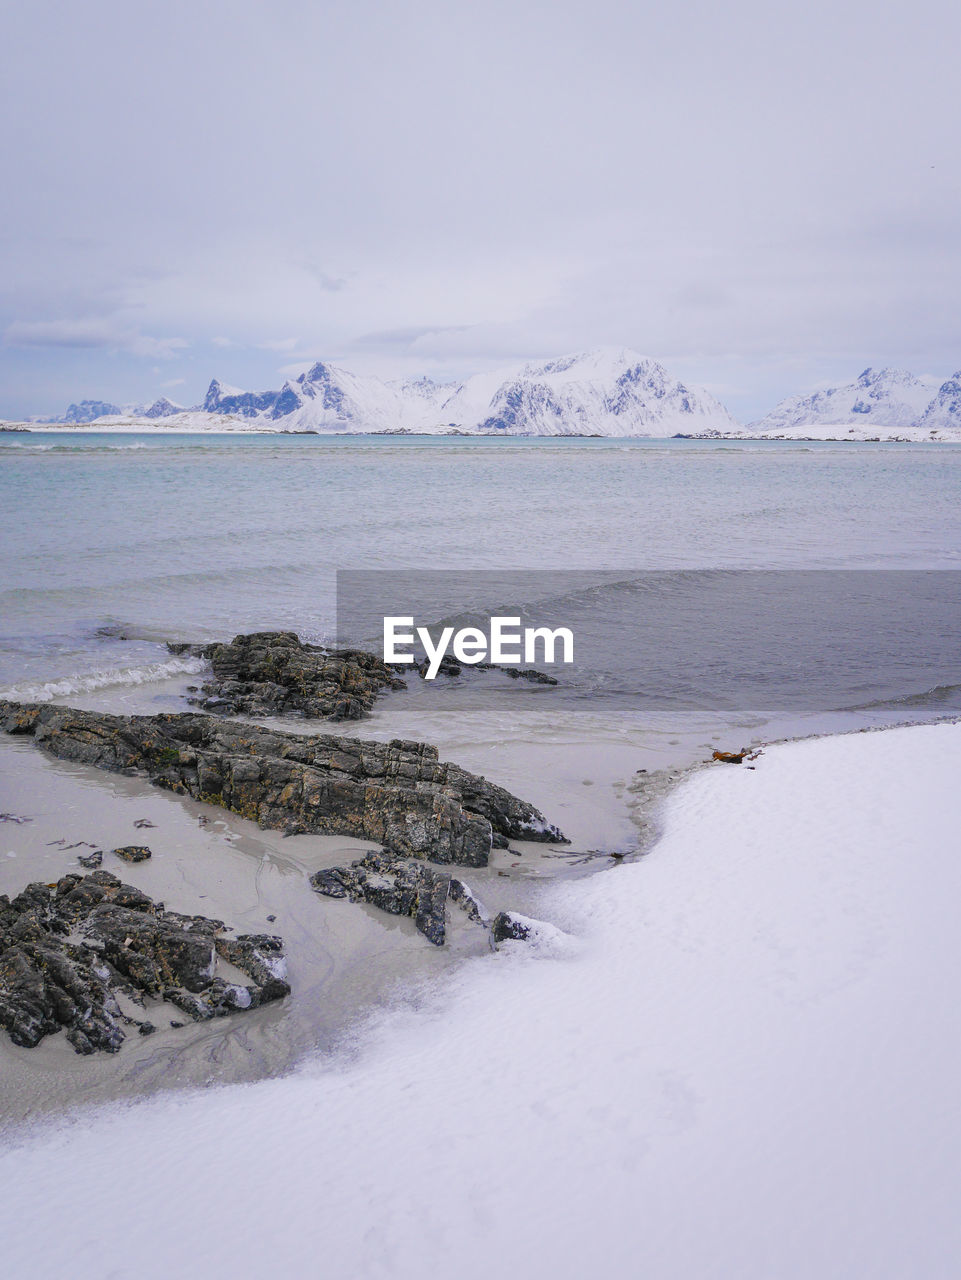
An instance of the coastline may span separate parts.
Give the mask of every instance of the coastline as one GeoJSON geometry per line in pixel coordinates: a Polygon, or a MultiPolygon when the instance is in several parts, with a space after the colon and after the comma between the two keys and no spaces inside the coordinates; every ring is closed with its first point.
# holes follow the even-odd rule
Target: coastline
{"type": "MultiPolygon", "coordinates": [[[[201,1085],[247,1082],[286,1075],[313,1053],[332,1054],[370,1014],[489,950],[488,938],[453,913],[446,946],[440,952],[424,945],[411,920],[317,896],[309,877],[362,859],[379,841],[318,834],[320,828],[293,827],[287,811],[265,831],[237,812],[157,788],[138,763],[139,776],[109,773],[111,756],[84,756],[84,734],[117,733],[116,712],[189,712],[186,679],[212,675],[210,655],[176,654],[166,663],[149,663],[117,683],[85,677],[18,693],[41,697],[45,710],[69,699],[74,735],[52,760],[25,738],[0,736],[0,811],[13,818],[0,859],[0,891],[14,897],[30,882],[52,885],[78,870],[77,855],[95,847],[106,850],[104,868],[170,910],[210,917],[247,934],[278,934],[285,944],[293,990],[284,1003],[185,1028],[176,1009],[147,1007],[156,1032],[147,1040],[129,1036],[116,1055],[75,1056],[58,1034],[30,1050],[0,1040],[0,1063],[7,1083],[0,1124],[15,1127],[43,1114],[201,1085]],[[109,851],[135,841],[149,843],[155,856],[135,867],[123,866],[109,851]],[[96,758],[101,770],[70,761],[96,758]]],[[[285,752],[303,736],[365,740],[365,752],[416,737],[434,752],[522,797],[574,842],[538,844],[512,836],[509,847],[493,850],[489,864],[456,872],[493,916],[504,910],[538,917],[554,882],[628,864],[655,846],[672,791],[703,765],[713,748],[762,743],[758,719],[700,713],[683,729],[684,717],[621,716],[598,706],[597,714],[490,674],[437,687],[423,680],[376,703],[363,721],[304,719],[252,709],[227,718],[200,716],[216,739],[213,752],[233,752],[222,733],[239,729],[244,749],[254,750],[252,732],[267,731],[257,751],[285,752]],[[505,733],[505,725],[526,706],[524,732],[505,733]]],[[[843,716],[788,717],[763,723],[764,745],[864,727],[870,705],[843,716]]],[[[245,678],[254,678],[267,653],[232,643],[218,662],[254,662],[245,678]]],[[[877,703],[888,724],[894,714],[918,714],[916,698],[877,703]]],[[[308,659],[287,641],[270,653],[308,659]]],[[[125,752],[134,749],[134,721],[126,720],[125,752]]],[[[326,659],[314,657],[317,672],[327,671],[326,659]]],[[[437,850],[419,855],[446,861],[437,850]]]]}
{"type": "Polygon", "coordinates": [[[699,433],[674,432],[668,435],[635,435],[615,436],[598,433],[565,433],[552,436],[533,433],[502,433],[461,430],[421,431],[411,429],[352,431],[283,428],[274,429],[260,425],[248,426],[242,418],[218,425],[194,423],[170,427],[148,420],[75,424],[0,423],[0,435],[60,434],[180,436],[184,435],[294,437],[312,436],[321,439],[456,440],[460,441],[497,440],[605,440],[613,443],[638,441],[663,442],[674,440],[722,443],[811,443],[948,445],[961,443],[961,432],[945,434],[917,428],[878,428],[876,434],[869,434],[869,428],[824,427],[812,435],[812,427],[753,433],[745,429],[723,432],[712,430],[699,433]]]}
{"type": "Polygon", "coordinates": [[[647,858],[602,875],[541,890],[539,908],[559,934],[546,930],[539,950],[519,944],[461,963],[439,982],[425,975],[400,1003],[374,1016],[333,1056],[305,1063],[288,1078],[107,1108],[18,1136],[0,1156],[11,1190],[0,1211],[13,1245],[10,1274],[98,1274],[135,1256],[141,1277],[165,1275],[187,1245],[193,1266],[212,1276],[249,1275],[268,1266],[292,1275],[320,1256],[333,1274],[376,1276],[389,1256],[395,1276],[418,1275],[456,1254],[465,1277],[488,1274],[490,1256],[509,1256],[535,1273],[572,1277],[628,1257],[649,1276],[943,1275],[959,1238],[950,1192],[956,1180],[961,1122],[952,1103],[959,1027],[946,976],[957,966],[954,909],[961,871],[952,855],[961,725],[954,723],[840,735],[768,747],[753,769],[696,770],[666,800],[663,833],[647,858]],[[59,1230],[39,1237],[22,1227],[55,1194],[59,1230]],[[90,1209],[109,1185],[113,1230],[104,1240],[90,1209]],[[212,1233],[204,1189],[213,1176],[226,1188],[212,1233]],[[160,1199],[178,1231],[158,1237],[149,1207],[160,1199]],[[919,1142],[932,1157],[920,1167],[909,1156],[919,1142]],[[284,1224],[281,1231],[262,1231],[264,1215],[284,1224]]]}

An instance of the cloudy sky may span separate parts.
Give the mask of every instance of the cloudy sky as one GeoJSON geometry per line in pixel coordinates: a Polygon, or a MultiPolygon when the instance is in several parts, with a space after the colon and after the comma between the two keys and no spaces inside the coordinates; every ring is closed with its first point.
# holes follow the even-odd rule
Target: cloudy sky
{"type": "Polygon", "coordinates": [[[632,347],[718,394],[741,417],[752,418],[786,394],[853,377],[866,365],[893,364],[939,378],[961,367],[961,77],[961,8],[947,0],[808,0],[788,6],[769,0],[551,0],[164,0],[34,1],[3,7],[3,192],[0,215],[0,415],[54,414],[75,398],[200,400],[211,376],[248,387],[271,387],[315,357],[389,377],[427,373],[439,379],[607,343],[632,347]]]}

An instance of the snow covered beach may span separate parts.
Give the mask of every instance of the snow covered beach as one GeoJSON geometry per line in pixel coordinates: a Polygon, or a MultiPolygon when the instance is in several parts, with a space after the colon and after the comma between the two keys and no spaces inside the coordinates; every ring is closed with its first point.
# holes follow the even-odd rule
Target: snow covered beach
{"type": "Polygon", "coordinates": [[[667,801],[664,837],[643,861],[548,890],[543,913],[567,935],[471,960],[442,988],[424,988],[415,1007],[396,1011],[333,1062],[308,1064],[295,1077],[108,1109],[64,1127],[39,1129],[0,1155],[5,1273],[164,1276],[185,1265],[206,1276],[413,1276],[436,1270],[473,1278],[504,1265],[530,1276],[770,1277],[950,1276],[961,1239],[952,1193],[959,1176],[961,1123],[956,1091],[961,1025],[950,977],[957,969],[959,726],[952,723],[804,741],[768,749],[753,769],[718,767],[695,774],[667,801]]]}

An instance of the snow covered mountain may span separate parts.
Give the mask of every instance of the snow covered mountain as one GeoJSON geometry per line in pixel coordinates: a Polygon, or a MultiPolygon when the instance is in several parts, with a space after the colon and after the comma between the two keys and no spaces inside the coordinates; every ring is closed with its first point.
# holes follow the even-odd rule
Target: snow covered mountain
{"type": "Polygon", "coordinates": [[[139,405],[131,405],[119,406],[108,402],[96,400],[86,400],[70,404],[62,418],[48,421],[56,421],[75,424],[88,424],[105,417],[123,417],[153,419],[169,417],[184,412],[184,407],[171,401],[166,397],[160,397],[149,406],[139,405]]]}
{"type": "Polygon", "coordinates": [[[71,405],[63,422],[130,431],[152,419],[163,419],[163,429],[367,433],[481,434],[499,436],[714,437],[843,439],[848,440],[961,438],[961,371],[943,384],[938,392],[908,371],[867,368],[854,383],[784,400],[767,416],[744,429],[710,393],[686,386],[655,361],[624,348],[599,349],[476,375],[461,383],[437,383],[428,378],[388,382],[320,361],[276,391],[245,391],[213,379],[201,406],[185,411],[163,396],[148,408],[86,401],[71,405]]]}
{"type": "Polygon", "coordinates": [[[961,371],[959,371],[943,383],[927,408],[919,424],[922,429],[936,431],[951,429],[961,431],[961,371]]]}
{"type": "Polygon", "coordinates": [[[197,407],[204,412],[214,414],[235,414],[246,417],[254,417],[271,409],[275,403],[279,393],[269,391],[260,393],[243,391],[215,379],[211,382],[202,405],[197,407]]]}
{"type": "Polygon", "coordinates": [[[184,412],[184,407],[163,396],[141,411],[142,417],[150,419],[165,418],[184,412]]]}
{"type": "Polygon", "coordinates": [[[704,429],[736,429],[738,425],[725,408],[708,393],[687,387],[657,362],[628,350],[606,348],[539,363],[530,363],[515,372],[477,375],[455,390],[440,408],[450,426],[493,434],[640,436],[665,436],[704,429]]]}
{"type": "Polygon", "coordinates": [[[747,430],[761,432],[774,432],[814,426],[854,425],[861,429],[913,427],[917,425],[931,400],[932,388],[910,373],[902,370],[868,368],[851,384],[785,400],[764,418],[751,424],[747,430]]]}
{"type": "Polygon", "coordinates": [[[685,386],[654,361],[624,349],[602,349],[477,376],[462,383],[438,384],[429,379],[388,383],[320,362],[276,392],[250,393],[212,381],[202,408],[209,413],[238,414],[275,429],[355,432],[400,431],[443,433],[454,431],[489,434],[555,436],[559,435],[658,436],[709,428],[724,430],[738,427],[726,410],[709,394],[685,386]]]}
{"type": "Polygon", "coordinates": [[[77,403],[70,403],[61,421],[68,423],[85,424],[93,421],[100,417],[115,415],[125,412],[125,407],[98,400],[83,400],[77,403]]]}

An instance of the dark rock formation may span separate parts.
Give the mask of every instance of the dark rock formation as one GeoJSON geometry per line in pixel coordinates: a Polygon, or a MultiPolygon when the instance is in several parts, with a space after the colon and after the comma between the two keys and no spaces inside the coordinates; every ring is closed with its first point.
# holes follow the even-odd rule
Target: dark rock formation
{"type": "Polygon", "coordinates": [[[284,975],[281,938],[257,935],[225,936],[224,922],[170,912],[137,889],[102,869],[85,876],[69,873],[55,885],[30,884],[15,899],[0,895],[0,1023],[17,1046],[35,1047],[43,1037],[65,1028],[66,1038],[78,1053],[117,1052],[125,1038],[123,1026],[136,1026],[142,1035],[155,1029],[149,1018],[123,1012],[117,996],[123,994],[141,1010],[147,998],[167,1000],[198,1020],[256,1007],[290,993],[284,975]],[[216,973],[219,955],[251,979],[247,986],[226,981],[216,973]]]}
{"type": "MultiPolygon", "coordinates": [[[[215,714],[265,716],[290,715],[339,721],[363,718],[369,714],[376,698],[388,691],[407,688],[399,673],[412,670],[426,677],[428,660],[413,665],[389,666],[373,653],[355,649],[333,649],[301,642],[294,632],[262,632],[238,635],[228,643],[197,645],[168,642],[168,649],[175,654],[189,653],[211,661],[212,678],[201,686],[187,687],[200,695],[187,701],[215,714]]],[[[481,663],[467,665],[467,671],[497,670],[511,678],[547,685],[557,685],[557,678],[536,670],[481,663]]],[[[439,673],[452,677],[461,675],[465,667],[447,654],[439,664],[439,673]]]]}
{"type": "Polygon", "coordinates": [[[396,739],[388,744],[327,735],[299,736],[190,713],[130,717],[76,710],[47,704],[19,704],[0,701],[0,728],[11,734],[34,735],[37,745],[54,756],[114,771],[148,777],[157,785],[223,807],[268,827],[293,834],[311,832],[339,834],[373,840],[399,855],[474,866],[486,865],[493,840],[505,844],[510,839],[565,841],[559,830],[548,825],[538,810],[495,785],[452,764],[439,762],[435,747],[396,739]]]}
{"type": "Polygon", "coordinates": [[[103,854],[102,850],[96,850],[89,855],[78,855],[77,859],[81,866],[87,869],[94,869],[99,868],[102,864],[103,858],[103,854]]]}
{"type": "Polygon", "coordinates": [[[494,946],[506,941],[516,940],[520,941],[527,940],[531,934],[531,929],[525,921],[511,912],[501,912],[495,918],[491,926],[491,938],[494,946]]]}
{"type": "Polygon", "coordinates": [[[458,904],[472,920],[482,923],[479,905],[470,890],[459,880],[436,870],[421,862],[399,858],[385,851],[371,853],[347,866],[321,870],[309,878],[312,888],[325,896],[370,904],[390,914],[412,918],[417,928],[434,945],[443,946],[446,936],[446,906],[448,898],[458,904]]]}
{"type": "Polygon", "coordinates": [[[358,719],[368,714],[376,697],[389,689],[405,689],[404,682],[376,656],[361,650],[333,649],[302,643],[293,632],[264,632],[236,636],[232,642],[198,646],[167,644],[172,653],[190,652],[212,662],[212,679],[201,686],[201,695],[188,701],[216,714],[266,716],[288,714],[339,721],[358,719]]]}
{"type": "Polygon", "coordinates": [[[143,846],[124,846],[113,850],[114,855],[129,863],[138,863],[150,859],[152,855],[150,848],[143,846]]]}
{"type": "MultiPolygon", "coordinates": [[[[437,673],[453,678],[462,675],[465,667],[469,671],[499,671],[512,679],[521,679],[534,683],[556,686],[559,682],[556,678],[533,668],[523,669],[487,662],[463,664],[450,654],[444,654],[437,666],[437,673]]],[[[421,662],[414,664],[413,669],[421,676],[426,678],[430,663],[425,657],[421,662]]]]}

